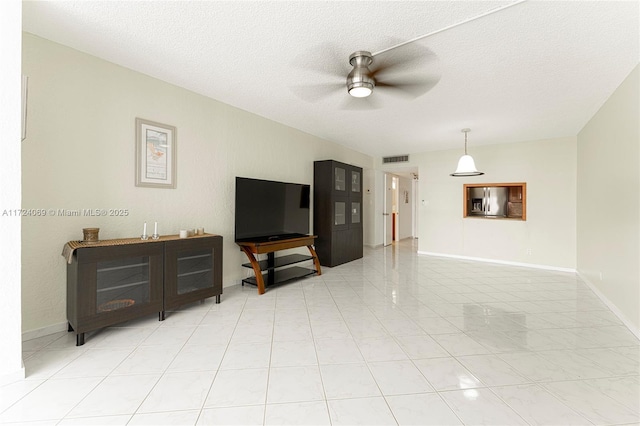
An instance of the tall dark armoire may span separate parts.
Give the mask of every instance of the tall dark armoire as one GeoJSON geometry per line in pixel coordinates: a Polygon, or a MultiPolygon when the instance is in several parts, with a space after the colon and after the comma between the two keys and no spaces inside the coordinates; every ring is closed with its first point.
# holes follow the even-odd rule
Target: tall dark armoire
{"type": "Polygon", "coordinates": [[[362,168],[331,160],[314,161],[314,221],[314,233],[317,237],[315,244],[316,252],[322,265],[332,267],[363,257],[363,237],[362,214],[363,208],[362,175],[362,168]]]}

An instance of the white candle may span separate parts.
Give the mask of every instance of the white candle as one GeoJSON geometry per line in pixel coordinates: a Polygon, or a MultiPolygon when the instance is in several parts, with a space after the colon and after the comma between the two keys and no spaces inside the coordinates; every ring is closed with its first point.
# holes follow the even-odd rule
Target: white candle
{"type": "Polygon", "coordinates": [[[148,223],[144,222],[143,233],[143,235],[147,235],[147,224],[148,223]]]}
{"type": "Polygon", "coordinates": [[[159,223],[155,222],[154,229],[154,235],[157,235],[158,233],[158,224],[159,223]]]}

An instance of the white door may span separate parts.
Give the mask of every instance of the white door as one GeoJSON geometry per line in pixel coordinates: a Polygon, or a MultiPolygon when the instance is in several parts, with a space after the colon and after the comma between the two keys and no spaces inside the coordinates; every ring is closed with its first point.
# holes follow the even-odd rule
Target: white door
{"type": "Polygon", "coordinates": [[[388,174],[385,174],[384,179],[385,190],[384,191],[383,222],[383,245],[386,246],[392,244],[392,209],[393,201],[392,176],[388,174]]]}
{"type": "Polygon", "coordinates": [[[399,237],[400,211],[399,209],[400,205],[400,191],[399,178],[395,176],[392,179],[392,195],[393,199],[392,208],[392,223],[394,227],[392,239],[395,241],[399,241],[399,237]]]}
{"type": "Polygon", "coordinates": [[[418,226],[419,204],[418,200],[419,194],[419,181],[415,177],[412,181],[413,211],[413,215],[412,222],[413,220],[412,231],[412,235],[414,238],[418,238],[418,226]]]}

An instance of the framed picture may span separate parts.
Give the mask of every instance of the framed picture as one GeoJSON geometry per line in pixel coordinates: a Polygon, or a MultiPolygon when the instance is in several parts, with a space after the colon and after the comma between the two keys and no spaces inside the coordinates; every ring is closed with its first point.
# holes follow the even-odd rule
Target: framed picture
{"type": "Polygon", "coordinates": [[[22,109],[21,114],[21,139],[23,142],[26,138],[27,122],[27,111],[28,89],[28,77],[22,74],[21,93],[21,97],[22,101],[21,105],[22,109]]]}
{"type": "Polygon", "coordinates": [[[136,118],[136,186],[160,188],[176,188],[176,128],[171,126],[139,118],[136,118]]]}

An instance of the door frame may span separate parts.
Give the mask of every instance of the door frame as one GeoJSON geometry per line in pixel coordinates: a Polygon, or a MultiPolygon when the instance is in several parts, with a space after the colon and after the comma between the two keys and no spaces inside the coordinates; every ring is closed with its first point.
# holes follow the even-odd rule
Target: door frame
{"type": "Polygon", "coordinates": [[[383,191],[383,209],[382,213],[383,217],[383,246],[387,246],[392,244],[392,216],[391,218],[392,210],[393,197],[392,182],[393,176],[388,173],[384,173],[383,184],[384,184],[383,191]]]}

